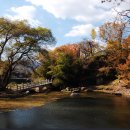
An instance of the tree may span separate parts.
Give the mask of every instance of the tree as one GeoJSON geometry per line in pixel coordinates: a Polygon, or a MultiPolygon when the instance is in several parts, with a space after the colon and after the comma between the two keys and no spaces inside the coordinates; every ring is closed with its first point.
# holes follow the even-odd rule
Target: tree
{"type": "Polygon", "coordinates": [[[26,59],[32,59],[32,57],[35,57],[37,52],[41,50],[40,49],[43,45],[48,44],[53,44],[55,41],[55,39],[52,34],[50,30],[42,27],[34,28],[30,27],[26,21],[12,21],[8,19],[2,18],[0,18],[0,62],[2,62],[2,63],[7,65],[3,66],[2,66],[1,70],[4,69],[4,70],[1,74],[2,79],[1,77],[0,88],[1,90],[5,90],[8,84],[13,70],[14,70],[21,60],[26,59]]]}
{"type": "Polygon", "coordinates": [[[89,40],[85,40],[81,42],[80,43],[80,56],[84,58],[82,59],[86,58],[84,59],[89,59],[91,57],[95,55],[95,53],[96,53],[102,50],[101,47],[102,46],[100,46],[96,43],[93,41],[89,40]]]}
{"type": "Polygon", "coordinates": [[[95,40],[96,36],[96,32],[95,29],[92,29],[91,32],[91,36],[92,40],[95,40]]]}
{"type": "Polygon", "coordinates": [[[100,36],[107,44],[106,48],[106,52],[108,56],[108,60],[111,64],[111,68],[112,67],[116,68],[118,64],[122,63],[123,61],[124,63],[125,58],[124,54],[125,54],[127,58],[129,51],[128,47],[128,43],[126,39],[126,34],[127,28],[125,23],[121,22],[108,22],[106,23],[100,27],[100,36]],[[127,56],[126,54],[127,52],[127,56]]]}
{"type": "Polygon", "coordinates": [[[82,72],[82,62],[80,61],[79,52],[79,44],[68,44],[70,45],[65,45],[55,48],[55,50],[51,51],[50,51],[43,53],[43,50],[38,57],[39,60],[41,65],[40,65],[36,71],[38,72],[40,78],[41,75],[42,76],[45,78],[52,78],[53,80],[53,85],[56,87],[60,87],[60,88],[64,86],[78,86],[81,80],[82,72]]]}
{"type": "Polygon", "coordinates": [[[49,73],[48,71],[47,74],[51,75],[54,81],[56,87],[57,86],[70,85],[70,83],[72,80],[73,75],[73,71],[72,66],[73,60],[72,56],[63,52],[56,52],[58,53],[57,57],[54,58],[56,58],[54,63],[49,67],[50,69],[49,73]]]}
{"type": "Polygon", "coordinates": [[[127,1],[125,0],[101,0],[102,3],[107,2],[114,2],[118,4],[122,4],[120,3],[127,1]]]}
{"type": "Polygon", "coordinates": [[[56,51],[60,52],[64,52],[64,53],[72,56],[73,58],[74,59],[79,58],[79,44],[69,44],[67,45],[63,45],[59,47],[56,48],[56,51]]]}
{"type": "Polygon", "coordinates": [[[36,59],[38,60],[39,66],[35,69],[33,71],[32,77],[34,80],[38,78],[39,80],[39,78],[43,79],[44,78],[51,79],[51,76],[46,73],[50,71],[50,68],[49,68],[51,65],[51,59],[49,54],[50,52],[48,50],[44,49],[42,49],[38,54],[36,59]]]}
{"type": "Polygon", "coordinates": [[[121,46],[123,38],[123,37],[125,33],[125,26],[126,28],[125,23],[113,22],[108,22],[106,23],[100,27],[100,36],[103,40],[109,44],[110,43],[111,44],[113,42],[117,42],[118,44],[118,48],[120,49],[122,45],[121,46]]]}
{"type": "Polygon", "coordinates": [[[120,63],[117,67],[119,80],[120,79],[122,79],[128,82],[130,82],[130,53],[129,56],[127,58],[125,63],[121,64],[120,63]]]}
{"type": "MultiPolygon", "coordinates": [[[[127,23],[129,23],[130,25],[130,9],[129,7],[128,9],[124,8],[123,10],[119,11],[117,11],[117,14],[123,18],[123,19],[127,21],[127,23]]],[[[109,2],[110,4],[110,2],[116,5],[117,6],[119,6],[123,4],[123,3],[127,3],[125,4],[129,5],[130,8],[130,6],[130,1],[128,0],[101,0],[102,3],[107,2],[109,2]]]]}
{"type": "Polygon", "coordinates": [[[130,34],[128,37],[123,40],[123,44],[122,47],[124,51],[123,50],[123,55],[125,58],[126,60],[130,53],[130,34]]]}

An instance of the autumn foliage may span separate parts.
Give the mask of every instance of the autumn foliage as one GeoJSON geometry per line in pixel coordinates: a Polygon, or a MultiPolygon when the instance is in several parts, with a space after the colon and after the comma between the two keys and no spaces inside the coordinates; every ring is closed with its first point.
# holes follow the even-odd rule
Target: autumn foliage
{"type": "MultiPolygon", "coordinates": [[[[42,76],[46,78],[52,78],[53,80],[53,85],[59,87],[69,86],[72,87],[77,87],[82,85],[87,86],[91,85],[104,84],[112,81],[118,78],[119,80],[123,80],[128,84],[130,80],[130,36],[128,36],[128,37],[121,40],[121,43],[118,38],[115,38],[110,40],[106,40],[106,47],[101,48],[103,47],[98,43],[97,43],[93,40],[85,40],[80,42],[76,44],[73,44],[63,45],[54,49],[55,50],[48,51],[44,50],[40,53],[39,54],[39,59],[42,65],[41,66],[37,68],[37,72],[42,76]]],[[[108,37],[111,32],[110,30],[106,32],[104,32],[108,34],[103,35],[109,39],[114,37],[108,37]]],[[[115,30],[117,29],[113,30],[113,36],[115,31],[115,30]]],[[[102,29],[104,29],[105,25],[102,29]]],[[[107,25],[110,26],[110,24],[107,25]]],[[[114,26],[113,23],[112,26],[114,26]]],[[[118,26],[120,25],[115,25],[118,26]]],[[[105,30],[106,31],[106,27],[105,30]]]]}
{"type": "Polygon", "coordinates": [[[70,55],[74,58],[77,58],[79,55],[79,44],[67,44],[69,45],[64,45],[56,48],[55,51],[62,52],[66,54],[70,55]]]}

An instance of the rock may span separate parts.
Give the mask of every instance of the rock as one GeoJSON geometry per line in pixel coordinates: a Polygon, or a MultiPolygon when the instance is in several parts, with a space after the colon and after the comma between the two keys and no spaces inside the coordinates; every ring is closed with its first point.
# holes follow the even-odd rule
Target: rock
{"type": "Polygon", "coordinates": [[[43,87],[43,90],[47,90],[47,87],[43,87]]]}
{"type": "Polygon", "coordinates": [[[115,93],[115,95],[119,96],[123,96],[122,95],[121,93],[115,93]]]}
{"type": "Polygon", "coordinates": [[[81,91],[77,90],[73,90],[72,93],[79,93],[81,91]]]}
{"type": "Polygon", "coordinates": [[[69,95],[72,97],[79,97],[81,95],[79,93],[75,93],[73,92],[69,95]]]}
{"type": "Polygon", "coordinates": [[[91,89],[87,89],[87,92],[93,92],[93,90],[91,89]]]}
{"type": "Polygon", "coordinates": [[[72,92],[73,90],[73,88],[68,87],[64,90],[67,92],[72,92]]]}
{"type": "Polygon", "coordinates": [[[80,89],[78,88],[73,88],[72,91],[74,93],[79,93],[80,91],[80,89]]]}
{"type": "Polygon", "coordinates": [[[70,93],[72,91],[70,90],[63,89],[62,91],[61,89],[61,92],[65,92],[70,93]]]}
{"type": "Polygon", "coordinates": [[[27,91],[26,90],[25,94],[29,94],[31,92],[27,91]]]}
{"type": "Polygon", "coordinates": [[[67,86],[66,91],[70,91],[70,88],[68,87],[67,86]]]}
{"type": "Polygon", "coordinates": [[[39,92],[39,88],[37,88],[39,87],[35,88],[35,90],[38,94],[39,92]]]}
{"type": "Polygon", "coordinates": [[[30,88],[29,93],[32,94],[36,93],[35,89],[31,89],[30,88]]]}
{"type": "Polygon", "coordinates": [[[62,88],[61,92],[65,92],[67,90],[63,89],[62,88]]]}
{"type": "Polygon", "coordinates": [[[85,87],[81,87],[81,91],[86,91],[88,89],[85,87]]]}

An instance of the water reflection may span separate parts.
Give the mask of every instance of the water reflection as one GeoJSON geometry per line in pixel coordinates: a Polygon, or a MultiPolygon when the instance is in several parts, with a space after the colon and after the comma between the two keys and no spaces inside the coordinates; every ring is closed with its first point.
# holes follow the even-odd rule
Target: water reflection
{"type": "Polygon", "coordinates": [[[67,98],[58,100],[55,102],[50,103],[42,107],[34,108],[27,110],[18,110],[9,112],[1,113],[0,114],[0,128],[54,128],[58,129],[66,128],[64,129],[75,128],[79,129],[82,128],[130,128],[130,100],[120,97],[118,97],[107,95],[96,94],[92,95],[93,94],[89,95],[84,98],[67,98]]]}

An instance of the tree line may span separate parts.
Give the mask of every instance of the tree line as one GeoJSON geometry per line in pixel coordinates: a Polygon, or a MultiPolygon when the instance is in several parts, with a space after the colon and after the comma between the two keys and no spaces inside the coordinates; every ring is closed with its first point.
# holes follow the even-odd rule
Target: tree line
{"type": "MultiPolygon", "coordinates": [[[[51,45],[57,43],[52,33],[49,29],[41,27],[36,28],[29,25],[27,21],[14,21],[4,18],[0,18],[0,91],[4,91],[6,90],[11,78],[16,72],[20,72],[24,66],[25,70],[32,70],[27,72],[24,76],[31,78],[34,82],[38,80],[49,79],[53,79],[53,86],[59,89],[66,87],[91,86],[91,85],[104,84],[112,81],[116,79],[123,80],[128,84],[130,83],[130,46],[129,23],[130,19],[129,14],[130,14],[130,10],[125,10],[118,13],[116,20],[112,22],[107,22],[102,25],[99,29],[99,35],[100,41],[102,41],[104,45],[102,45],[96,41],[97,33],[94,28],[91,32],[91,40],[85,39],[78,43],[69,44],[63,45],[52,50],[48,50],[44,47],[47,45],[51,45]]],[[[120,4],[125,1],[120,0],[118,1],[113,0],[113,1],[104,0],[103,2],[119,2],[116,4],[120,4]]]]}
{"type": "MultiPolygon", "coordinates": [[[[130,36],[129,36],[122,40],[122,43],[120,43],[118,38],[113,40],[113,36],[111,40],[106,42],[106,47],[104,47],[97,43],[92,40],[84,40],[79,43],[65,45],[58,47],[54,50],[50,51],[43,50],[42,53],[39,53],[38,58],[40,62],[41,65],[37,68],[36,68],[35,72],[32,77],[32,78],[37,79],[35,78],[43,77],[53,79],[53,85],[56,87],[62,88],[67,87],[73,87],[86,86],[104,84],[112,81],[118,78],[120,80],[125,80],[125,82],[129,82],[130,80],[130,36]]],[[[103,31],[104,27],[104,25],[103,24],[100,31],[103,31]]],[[[112,29],[110,32],[111,33],[112,29]]],[[[105,38],[106,40],[106,35],[105,38]]]]}

